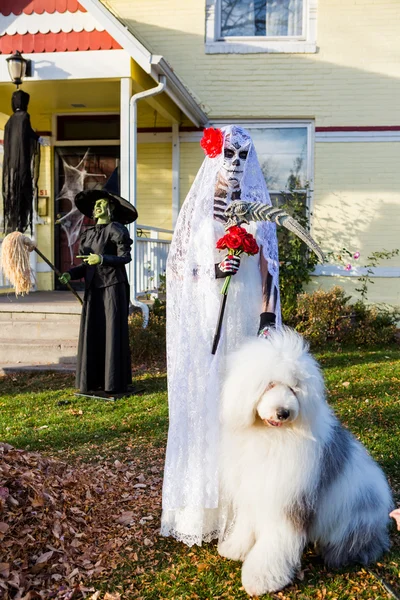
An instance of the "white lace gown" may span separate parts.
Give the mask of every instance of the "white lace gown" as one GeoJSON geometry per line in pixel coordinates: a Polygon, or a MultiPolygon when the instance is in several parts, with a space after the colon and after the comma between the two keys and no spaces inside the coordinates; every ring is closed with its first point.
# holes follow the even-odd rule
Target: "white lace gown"
{"type": "MultiPolygon", "coordinates": [[[[219,508],[218,486],[219,400],[227,354],[239,346],[247,336],[256,336],[262,307],[262,289],[258,255],[249,257],[242,254],[239,272],[231,279],[220,342],[216,354],[212,356],[211,351],[219,310],[223,279],[215,279],[215,264],[221,261],[225,253],[215,250],[216,242],[225,233],[223,225],[213,219],[213,204],[216,179],[223,160],[221,155],[213,159],[206,158],[186,199],[179,216],[167,263],[167,338],[169,429],[164,475],[161,535],[174,537],[189,546],[216,539],[225,525],[225,517],[219,508]]],[[[271,203],[254,148],[251,145],[241,185],[241,200],[271,203]]],[[[279,268],[276,232],[274,224],[262,222],[245,226],[256,238],[268,263],[274,286],[278,289],[278,274],[279,268]]],[[[278,297],[277,320],[279,325],[280,310],[278,297]]]]}

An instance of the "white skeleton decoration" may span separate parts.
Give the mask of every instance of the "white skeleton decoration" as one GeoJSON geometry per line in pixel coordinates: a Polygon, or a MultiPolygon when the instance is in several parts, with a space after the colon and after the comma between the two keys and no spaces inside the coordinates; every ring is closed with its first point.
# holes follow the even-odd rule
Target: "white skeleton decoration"
{"type": "Polygon", "coordinates": [[[215,190],[214,205],[214,215],[215,219],[225,223],[227,219],[224,213],[229,203],[240,198],[241,184],[251,141],[249,137],[241,135],[237,131],[233,134],[227,134],[224,141],[224,156],[223,163],[219,172],[215,190]]]}
{"type": "Polygon", "coordinates": [[[188,545],[199,544],[217,537],[224,527],[224,517],[219,511],[218,476],[219,400],[226,355],[240,346],[246,337],[256,335],[260,325],[260,313],[266,311],[275,312],[278,327],[280,323],[279,287],[278,280],[279,265],[275,223],[269,222],[252,222],[244,227],[256,237],[260,250],[259,256],[240,256],[240,267],[232,279],[219,346],[215,355],[210,354],[218,316],[223,278],[216,278],[216,265],[221,265],[222,256],[216,249],[216,241],[224,235],[225,210],[233,201],[258,202],[271,206],[270,198],[251,138],[247,132],[236,125],[222,128],[224,151],[212,158],[207,156],[180,211],[167,263],[167,339],[169,411],[170,421],[163,489],[163,507],[161,534],[174,537],[188,545]]]}

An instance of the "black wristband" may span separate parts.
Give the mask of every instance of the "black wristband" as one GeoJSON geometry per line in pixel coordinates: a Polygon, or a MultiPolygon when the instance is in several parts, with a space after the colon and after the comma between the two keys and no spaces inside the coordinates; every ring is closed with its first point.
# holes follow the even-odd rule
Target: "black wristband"
{"type": "Polygon", "coordinates": [[[220,278],[225,278],[230,274],[221,270],[218,263],[216,263],[215,266],[215,276],[217,279],[220,278]]]}
{"type": "Polygon", "coordinates": [[[260,323],[259,328],[260,330],[264,328],[265,327],[275,327],[276,317],[277,316],[273,313],[269,312],[264,312],[260,314],[260,323]]]}

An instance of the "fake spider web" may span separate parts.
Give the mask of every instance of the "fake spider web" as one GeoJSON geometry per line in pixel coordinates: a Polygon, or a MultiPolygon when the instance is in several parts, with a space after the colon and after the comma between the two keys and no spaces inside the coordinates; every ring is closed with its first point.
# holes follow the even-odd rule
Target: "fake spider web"
{"type": "Polygon", "coordinates": [[[70,203],[71,207],[69,211],[57,220],[65,233],[70,256],[72,266],[74,257],[73,248],[80,235],[85,216],[77,209],[75,202],[75,198],[77,194],[85,189],[85,182],[88,177],[106,177],[105,173],[92,173],[87,171],[85,166],[90,151],[89,147],[77,166],[69,164],[66,158],[60,154],[59,155],[62,161],[64,180],[62,188],[56,198],[56,202],[62,202],[66,200],[70,203]]]}

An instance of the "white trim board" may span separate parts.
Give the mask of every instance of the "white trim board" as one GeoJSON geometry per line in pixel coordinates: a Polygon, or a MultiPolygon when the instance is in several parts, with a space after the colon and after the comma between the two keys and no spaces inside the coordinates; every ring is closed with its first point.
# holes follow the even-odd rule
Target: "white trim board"
{"type": "Polygon", "coordinates": [[[388,130],[386,131],[334,131],[322,132],[316,131],[315,136],[315,143],[350,143],[359,142],[363,143],[370,142],[400,142],[400,131],[392,130],[388,130]]]}
{"type": "MultiPolygon", "coordinates": [[[[27,81],[69,80],[78,79],[105,79],[131,77],[131,58],[125,50],[116,50],[101,50],[66,52],[38,53],[24,54],[25,58],[32,61],[33,74],[27,81]]],[[[6,59],[6,55],[0,55],[0,82],[10,82],[6,59]]]]}
{"type": "MultiPolygon", "coordinates": [[[[359,277],[367,274],[367,267],[352,267],[351,271],[346,271],[343,265],[323,264],[317,264],[312,274],[314,276],[328,276],[355,277],[359,277]]],[[[400,267],[377,267],[372,270],[371,277],[378,278],[400,278],[400,267]]]]}

